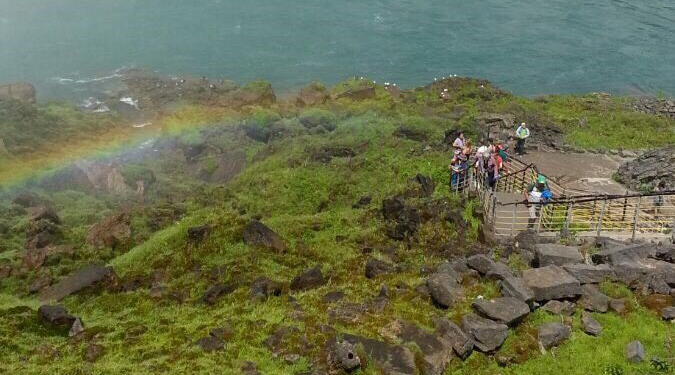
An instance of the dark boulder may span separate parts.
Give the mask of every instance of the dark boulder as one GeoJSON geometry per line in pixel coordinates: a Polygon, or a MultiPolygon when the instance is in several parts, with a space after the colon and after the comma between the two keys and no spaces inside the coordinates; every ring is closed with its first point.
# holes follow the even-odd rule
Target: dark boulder
{"type": "Polygon", "coordinates": [[[477,349],[485,353],[493,352],[501,346],[505,340],[508,334],[508,326],[504,324],[498,323],[488,319],[483,318],[475,314],[469,314],[462,317],[462,325],[463,331],[467,333],[473,340],[477,349]]]}
{"type": "Polygon", "coordinates": [[[438,317],[433,320],[436,331],[440,336],[451,344],[454,351],[461,359],[465,359],[470,355],[473,350],[474,344],[473,339],[468,335],[457,325],[446,318],[442,317],[438,317]]]}
{"type": "Polygon", "coordinates": [[[512,269],[507,265],[501,262],[494,262],[492,266],[488,271],[485,276],[489,279],[498,280],[503,280],[507,278],[511,278],[515,276],[514,275],[512,269]]]}
{"type": "Polygon", "coordinates": [[[419,142],[424,142],[429,138],[425,132],[405,126],[401,126],[396,129],[393,133],[394,137],[403,138],[419,142]]]}
{"type": "Polygon", "coordinates": [[[537,244],[535,252],[535,261],[538,267],[542,267],[552,265],[562,266],[568,264],[580,263],[583,261],[583,257],[576,246],[567,246],[556,244],[537,244]]]}
{"type": "Polygon", "coordinates": [[[545,323],[539,327],[538,332],[538,338],[539,342],[543,347],[545,349],[549,349],[555,346],[559,345],[563,342],[570,336],[571,332],[571,328],[568,326],[558,322],[552,322],[550,323],[545,323]]]}
{"type": "Polygon", "coordinates": [[[603,328],[598,321],[593,318],[589,312],[583,311],[581,317],[582,330],[586,333],[592,336],[599,336],[603,328]]]}
{"type": "Polygon", "coordinates": [[[411,375],[416,374],[415,358],[412,352],[404,346],[398,345],[394,345],[368,338],[348,334],[343,336],[343,340],[348,342],[353,345],[359,345],[363,347],[364,352],[384,374],[395,375],[411,375]]]}
{"type": "Polygon", "coordinates": [[[625,355],[627,360],[634,363],[643,361],[645,356],[644,347],[640,341],[631,341],[625,348],[625,355]]]}
{"type": "Polygon", "coordinates": [[[429,276],[426,284],[432,299],[438,306],[445,308],[449,308],[462,299],[464,296],[463,290],[461,286],[454,277],[446,273],[441,273],[437,272],[429,276]]]}
{"type": "Polygon", "coordinates": [[[204,241],[209,235],[212,229],[210,225],[202,225],[200,226],[192,227],[188,228],[187,233],[188,239],[190,242],[197,243],[204,241]]]}
{"type": "Polygon", "coordinates": [[[511,297],[527,303],[528,305],[531,304],[534,299],[534,292],[524,283],[522,279],[514,277],[508,277],[501,280],[500,284],[500,292],[503,297],[511,297]]]}
{"type": "Polygon", "coordinates": [[[42,291],[38,298],[43,301],[54,300],[59,301],[67,296],[78,292],[84,289],[89,288],[104,287],[102,288],[113,289],[117,287],[118,279],[112,267],[108,267],[97,265],[88,265],[73,273],[53,286],[42,291]]]}
{"type": "Polygon", "coordinates": [[[552,300],[547,302],[547,303],[543,305],[542,310],[550,313],[556,315],[562,315],[569,316],[573,315],[576,309],[576,305],[573,302],[567,301],[552,300]]]}
{"type": "Polygon", "coordinates": [[[605,280],[612,280],[615,276],[613,270],[606,264],[594,265],[580,264],[569,264],[562,266],[565,270],[574,277],[582,284],[595,283],[599,283],[605,280]]]}
{"type": "Polygon", "coordinates": [[[398,320],[391,324],[394,334],[404,343],[410,343],[415,344],[421,353],[421,373],[425,375],[442,375],[445,369],[452,358],[452,345],[447,341],[436,335],[425,330],[410,322],[398,320]]]}
{"type": "Polygon", "coordinates": [[[39,307],[37,312],[38,316],[43,322],[48,324],[53,327],[65,329],[70,329],[75,321],[76,319],[74,316],[70,315],[66,309],[62,306],[58,305],[43,305],[39,307]]]}
{"type": "Polygon", "coordinates": [[[514,298],[508,297],[489,299],[477,299],[472,302],[472,307],[477,313],[494,321],[508,325],[514,325],[521,321],[526,316],[530,313],[529,307],[526,303],[514,298]]]}
{"type": "Polygon", "coordinates": [[[258,299],[266,299],[271,296],[280,296],[282,291],[281,284],[266,277],[261,277],[252,282],[250,289],[250,294],[251,298],[258,299]]]}
{"type": "Polygon", "coordinates": [[[671,321],[675,319],[675,306],[670,306],[672,307],[666,307],[661,310],[661,316],[663,320],[667,321],[671,321]]]}
{"type": "Polygon", "coordinates": [[[401,216],[405,208],[405,202],[402,196],[394,196],[396,197],[382,200],[382,210],[383,216],[385,220],[394,220],[401,216]]]}
{"type": "Polygon", "coordinates": [[[352,343],[337,338],[333,338],[326,344],[326,361],[329,367],[337,371],[343,371],[347,373],[350,373],[358,369],[361,365],[361,360],[357,353],[356,348],[352,343]]]}
{"type": "Polygon", "coordinates": [[[586,284],[581,287],[582,296],[579,301],[580,305],[584,307],[587,311],[599,312],[604,313],[608,311],[610,298],[598,290],[596,286],[590,284],[586,284]]]}
{"type": "Polygon", "coordinates": [[[291,281],[290,289],[294,291],[303,291],[311,289],[317,288],[324,285],[327,281],[324,277],[319,267],[314,267],[316,268],[309,269],[298,275],[291,281]]]}
{"type": "Polygon", "coordinates": [[[467,263],[468,267],[477,271],[482,275],[486,274],[492,269],[494,265],[494,261],[489,257],[485,255],[481,254],[476,254],[478,255],[473,255],[467,258],[467,263]]]}
{"type": "Polygon", "coordinates": [[[390,273],[395,271],[395,267],[391,264],[384,261],[372,258],[367,261],[365,268],[365,276],[368,278],[374,278],[378,276],[390,273]]]}
{"type": "Polygon", "coordinates": [[[231,293],[237,288],[237,285],[233,283],[224,284],[220,283],[212,286],[207,289],[200,299],[201,302],[206,304],[211,305],[215,304],[219,298],[231,293]]]}
{"type": "Polygon", "coordinates": [[[243,229],[243,238],[245,243],[252,246],[258,246],[279,252],[283,252],[287,250],[287,246],[281,236],[265,225],[258,221],[252,221],[243,229]]]}
{"type": "Polygon", "coordinates": [[[554,299],[571,298],[578,296],[581,292],[581,287],[579,281],[574,278],[560,267],[556,266],[547,266],[542,268],[528,269],[523,272],[523,279],[525,283],[534,293],[535,301],[546,301],[554,299]]]}

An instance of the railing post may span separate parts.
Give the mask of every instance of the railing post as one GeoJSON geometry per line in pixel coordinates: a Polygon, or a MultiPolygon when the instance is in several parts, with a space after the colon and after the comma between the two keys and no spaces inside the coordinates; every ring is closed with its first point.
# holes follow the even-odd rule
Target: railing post
{"type": "Polygon", "coordinates": [[[641,200],[641,196],[638,196],[638,200],[637,202],[634,216],[633,227],[631,242],[635,241],[636,232],[638,224],[639,217],[639,213],[641,200]]]}
{"type": "Polygon", "coordinates": [[[515,233],[516,211],[517,213],[517,204],[513,204],[512,216],[511,231],[511,232],[512,237],[515,233]]]}
{"type": "Polygon", "coordinates": [[[599,237],[601,233],[603,220],[607,204],[607,200],[606,197],[603,201],[603,203],[598,221],[597,233],[596,236],[599,237]]]}
{"type": "Polygon", "coordinates": [[[535,203],[535,212],[539,215],[536,215],[537,224],[536,231],[538,237],[539,235],[541,230],[541,226],[543,214],[543,206],[538,203],[535,203]],[[540,207],[538,211],[536,207],[540,207]]]}
{"type": "Polygon", "coordinates": [[[620,221],[624,222],[625,220],[626,211],[627,209],[628,192],[626,189],[625,195],[622,214],[622,220],[620,221]]]}
{"type": "Polygon", "coordinates": [[[493,192],[492,194],[492,224],[495,225],[496,223],[496,196],[493,192]]]}

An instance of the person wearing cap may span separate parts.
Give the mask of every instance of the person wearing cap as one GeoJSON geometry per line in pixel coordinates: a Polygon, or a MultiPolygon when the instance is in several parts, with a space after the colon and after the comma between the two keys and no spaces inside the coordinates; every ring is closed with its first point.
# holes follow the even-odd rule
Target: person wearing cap
{"type": "Polygon", "coordinates": [[[528,185],[527,190],[525,194],[526,198],[529,203],[536,203],[534,204],[528,204],[529,215],[528,224],[528,228],[533,227],[539,215],[541,207],[540,203],[544,203],[553,198],[546,180],[546,177],[540,174],[537,178],[536,183],[532,183],[528,185]]]}
{"type": "Polygon", "coordinates": [[[516,153],[520,155],[524,155],[525,140],[530,136],[530,132],[525,123],[524,122],[517,128],[516,133],[517,142],[516,147],[516,153]]]}

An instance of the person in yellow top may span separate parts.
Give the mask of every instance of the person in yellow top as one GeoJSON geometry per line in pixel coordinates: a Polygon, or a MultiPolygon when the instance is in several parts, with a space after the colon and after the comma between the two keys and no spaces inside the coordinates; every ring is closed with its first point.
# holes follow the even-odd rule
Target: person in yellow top
{"type": "Polygon", "coordinates": [[[525,141],[530,136],[530,132],[525,123],[521,123],[521,125],[517,128],[516,133],[517,142],[515,150],[518,155],[523,155],[524,153],[525,141]]]}

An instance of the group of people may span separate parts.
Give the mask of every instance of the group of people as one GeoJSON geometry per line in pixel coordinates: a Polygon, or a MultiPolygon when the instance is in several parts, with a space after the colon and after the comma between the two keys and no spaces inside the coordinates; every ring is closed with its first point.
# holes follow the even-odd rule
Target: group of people
{"type": "MultiPolygon", "coordinates": [[[[451,174],[450,184],[453,191],[461,191],[465,189],[469,181],[468,174],[470,163],[477,178],[473,181],[477,184],[485,184],[479,188],[489,187],[487,188],[494,189],[499,178],[504,174],[509,173],[510,167],[510,156],[508,152],[509,145],[498,141],[489,140],[487,145],[480,146],[474,151],[471,146],[471,142],[465,138],[464,132],[460,132],[453,143],[453,156],[450,164],[451,174]]],[[[529,216],[528,227],[534,225],[542,204],[553,198],[545,175],[538,175],[536,181],[528,185],[524,195],[528,203],[529,216]]],[[[530,131],[524,122],[515,131],[516,146],[514,151],[519,155],[523,155],[526,141],[530,136],[530,131]]]]}

